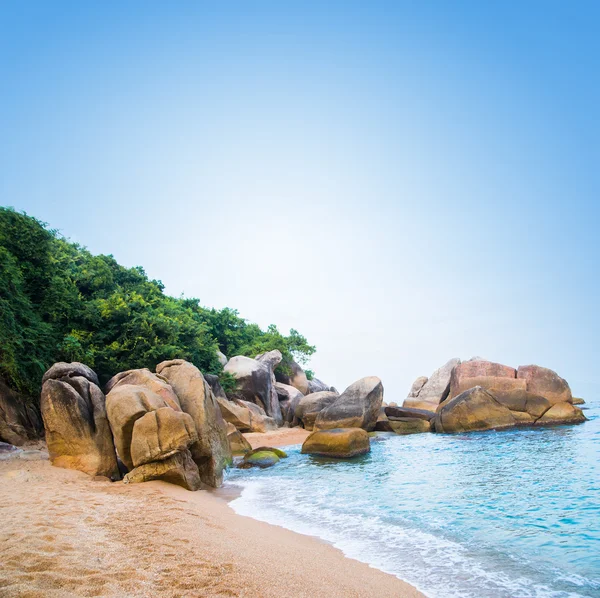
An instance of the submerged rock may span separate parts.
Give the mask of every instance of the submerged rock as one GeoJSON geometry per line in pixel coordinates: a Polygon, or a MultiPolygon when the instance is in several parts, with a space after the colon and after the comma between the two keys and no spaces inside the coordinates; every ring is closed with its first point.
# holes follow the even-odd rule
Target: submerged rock
{"type": "Polygon", "coordinates": [[[370,449],[369,435],[366,431],[360,428],[339,428],[337,429],[319,430],[314,432],[306,438],[302,446],[302,453],[337,458],[349,458],[368,453],[370,449]]]}

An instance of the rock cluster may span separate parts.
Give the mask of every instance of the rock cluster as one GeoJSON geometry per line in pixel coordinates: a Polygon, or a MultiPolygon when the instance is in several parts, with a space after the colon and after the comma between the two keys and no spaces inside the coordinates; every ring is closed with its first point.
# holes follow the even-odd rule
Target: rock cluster
{"type": "MultiPolygon", "coordinates": [[[[586,420],[581,410],[573,405],[573,398],[568,383],[552,370],[535,365],[520,366],[516,368],[478,358],[463,362],[455,358],[435,372],[426,383],[421,377],[414,383],[404,404],[404,411],[416,407],[430,415],[432,430],[438,432],[460,432],[491,429],[499,429],[521,425],[543,425],[580,423],[586,420]],[[436,384],[431,388],[430,381],[435,378],[436,384]]],[[[390,423],[400,413],[388,407],[385,412],[390,423]]],[[[379,422],[378,426],[382,429],[388,424],[379,422]]]]}

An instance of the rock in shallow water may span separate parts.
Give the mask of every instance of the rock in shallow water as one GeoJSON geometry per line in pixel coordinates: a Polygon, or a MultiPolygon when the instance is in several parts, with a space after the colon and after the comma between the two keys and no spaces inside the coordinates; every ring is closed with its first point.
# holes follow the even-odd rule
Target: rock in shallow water
{"type": "Polygon", "coordinates": [[[275,448],[269,447],[260,447],[247,453],[242,461],[238,466],[239,468],[244,469],[254,467],[265,468],[270,467],[278,463],[281,458],[287,458],[287,454],[285,452],[275,448]]]}
{"type": "Polygon", "coordinates": [[[464,392],[440,406],[434,421],[435,431],[439,433],[449,433],[496,429],[511,427],[515,425],[516,421],[509,409],[500,403],[487,391],[480,387],[475,387],[464,392]]]}
{"type": "Polygon", "coordinates": [[[339,428],[337,429],[321,430],[313,432],[304,442],[302,448],[302,453],[337,458],[348,458],[368,453],[370,449],[369,435],[365,430],[358,428],[339,428]]]}

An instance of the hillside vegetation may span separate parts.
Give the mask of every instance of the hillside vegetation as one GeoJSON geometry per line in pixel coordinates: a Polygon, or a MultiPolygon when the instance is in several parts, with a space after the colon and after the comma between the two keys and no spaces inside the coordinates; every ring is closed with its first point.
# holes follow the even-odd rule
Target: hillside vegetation
{"type": "Polygon", "coordinates": [[[240,317],[235,309],[207,309],[195,298],[175,298],[165,294],[163,284],[158,280],[150,280],[142,267],[127,268],[119,265],[112,255],[92,255],[87,249],[69,241],[37,219],[9,208],[0,207],[0,378],[14,389],[26,395],[38,397],[43,373],[55,361],[81,361],[94,368],[103,383],[118,372],[129,369],[147,367],[153,370],[156,364],[167,359],[180,358],[190,361],[205,373],[219,374],[225,387],[232,383],[223,372],[217,356],[217,349],[229,356],[244,355],[253,357],[263,352],[278,348],[285,358],[279,367],[285,372],[293,358],[303,364],[315,350],[296,329],[283,336],[273,324],[264,330],[240,317]]]}

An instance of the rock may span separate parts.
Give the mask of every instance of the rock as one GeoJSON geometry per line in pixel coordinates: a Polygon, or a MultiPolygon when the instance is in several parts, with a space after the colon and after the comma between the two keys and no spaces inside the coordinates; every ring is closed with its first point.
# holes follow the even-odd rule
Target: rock
{"type": "Polygon", "coordinates": [[[268,417],[263,409],[254,403],[242,400],[235,400],[235,403],[240,406],[249,410],[250,414],[250,432],[258,432],[263,433],[277,429],[277,425],[274,419],[268,417]]]}
{"type": "MultiPolygon", "coordinates": [[[[376,423],[375,427],[375,431],[382,432],[391,432],[393,431],[389,423],[388,417],[385,412],[385,407],[381,406],[379,414],[376,423]]],[[[368,434],[372,434],[371,432],[368,434]]]]}
{"type": "Polygon", "coordinates": [[[231,464],[232,458],[227,437],[225,422],[222,416],[220,407],[210,387],[199,370],[192,364],[184,360],[176,359],[160,363],[157,367],[157,372],[169,382],[178,397],[182,410],[191,416],[197,432],[198,440],[189,447],[193,459],[198,466],[202,482],[213,487],[218,487],[223,483],[223,470],[231,464]]]}
{"type": "Polygon", "coordinates": [[[227,422],[227,435],[230,446],[231,451],[233,455],[242,455],[247,453],[252,450],[250,443],[244,437],[236,428],[233,424],[227,422]]]}
{"type": "Polygon", "coordinates": [[[479,386],[466,391],[443,404],[437,412],[434,421],[435,431],[441,433],[464,432],[479,430],[499,429],[514,426],[516,421],[510,410],[499,402],[487,391],[479,386]]]}
{"type": "Polygon", "coordinates": [[[367,431],[374,430],[383,400],[383,386],[379,377],[371,376],[359,380],[351,385],[330,405],[318,413],[314,425],[314,429],[318,430],[340,428],[362,428],[367,431]]]}
{"type": "Polygon", "coordinates": [[[139,483],[154,480],[160,480],[181,486],[188,490],[194,491],[200,489],[201,483],[198,467],[193,460],[189,450],[178,452],[164,460],[151,462],[137,467],[128,473],[124,478],[124,483],[139,483]]]}
{"type": "Polygon", "coordinates": [[[427,420],[415,418],[400,417],[398,418],[389,418],[388,420],[391,431],[397,434],[402,435],[431,432],[431,426],[429,421],[427,420]]]}
{"type": "Polygon", "coordinates": [[[169,406],[147,413],[135,421],[130,449],[132,461],[135,467],[154,461],[164,460],[174,454],[185,450],[199,439],[192,417],[186,413],[174,410],[169,406]]]}
{"type": "Polygon", "coordinates": [[[276,381],[293,386],[305,395],[309,394],[309,389],[308,380],[305,373],[299,364],[294,361],[290,363],[284,363],[283,366],[290,371],[286,374],[279,371],[275,372],[276,381]]]}
{"type": "Polygon", "coordinates": [[[57,362],[46,371],[42,379],[42,385],[48,380],[52,379],[57,380],[66,378],[81,377],[86,379],[99,387],[100,386],[98,378],[95,372],[85,364],[78,362],[66,363],[68,362],[57,362]]]}
{"type": "Polygon", "coordinates": [[[68,364],[60,363],[53,366],[45,375],[41,394],[40,407],[46,433],[46,441],[51,462],[53,466],[79,470],[91,475],[103,475],[115,480],[120,478],[113,439],[108,419],[104,395],[96,383],[97,377],[94,372],[82,364],[75,363],[72,370],[67,369],[68,364]],[[80,376],[79,373],[85,373],[86,377],[80,376]]]}
{"type": "Polygon", "coordinates": [[[228,360],[228,358],[219,350],[217,350],[217,356],[219,363],[223,366],[225,366],[227,364],[228,360]]]}
{"type": "Polygon", "coordinates": [[[13,459],[18,458],[19,453],[23,452],[22,450],[11,444],[3,442],[0,442],[0,460],[9,460],[13,459]]]}
{"type": "Polygon", "coordinates": [[[425,420],[429,421],[435,417],[435,414],[431,412],[426,410],[414,409],[403,407],[399,407],[389,406],[385,408],[385,413],[388,417],[405,418],[416,418],[425,420]]]}
{"type": "Polygon", "coordinates": [[[0,440],[7,442],[14,445],[20,446],[28,441],[37,439],[43,435],[43,425],[41,417],[32,400],[19,394],[11,389],[0,379],[0,440]]]}
{"type": "Polygon", "coordinates": [[[179,399],[173,388],[165,378],[152,372],[148,368],[130,370],[119,373],[109,380],[105,386],[105,389],[107,394],[114,388],[120,385],[127,385],[142,386],[152,391],[163,398],[166,404],[174,410],[180,411],[181,407],[179,399]]]}
{"type": "Polygon", "coordinates": [[[510,402],[515,397],[520,397],[526,390],[526,384],[525,380],[506,377],[482,376],[480,377],[461,377],[459,381],[451,384],[450,394],[447,400],[459,395],[466,390],[479,386],[485,389],[492,394],[499,400],[503,399],[510,402]]]}
{"type": "Polygon", "coordinates": [[[266,365],[274,372],[276,367],[281,363],[282,359],[282,353],[278,350],[273,350],[259,355],[254,358],[258,361],[266,365]]]}
{"type": "Polygon", "coordinates": [[[566,401],[564,402],[554,403],[550,409],[544,413],[544,415],[535,422],[535,425],[575,424],[585,422],[586,418],[581,409],[566,401]]]}
{"type": "Polygon", "coordinates": [[[577,398],[573,397],[572,402],[573,405],[580,405],[585,404],[585,400],[581,398],[577,398]]]}
{"type": "Polygon", "coordinates": [[[527,413],[535,420],[542,416],[551,407],[551,403],[546,398],[535,395],[524,390],[516,390],[510,393],[501,393],[497,394],[488,390],[499,402],[511,410],[513,414],[518,413],[527,413]]]}
{"type": "Polygon", "coordinates": [[[247,457],[250,457],[257,453],[266,451],[275,453],[280,459],[288,457],[287,453],[280,449],[266,446],[262,446],[250,451],[247,455],[247,457]]]}
{"type": "Polygon", "coordinates": [[[308,394],[320,392],[328,391],[331,389],[328,385],[316,378],[314,378],[308,381],[308,394]]]}
{"type": "MultiPolygon", "coordinates": [[[[449,361],[443,366],[434,372],[431,376],[418,392],[416,396],[408,396],[403,403],[404,407],[427,410],[435,412],[438,405],[448,397],[450,390],[450,380],[453,368],[460,364],[460,359],[454,358],[449,361]]],[[[414,392],[412,388],[411,392],[414,392]]]]}
{"type": "Polygon", "coordinates": [[[129,470],[134,468],[131,452],[132,435],[135,422],[149,412],[168,407],[166,401],[160,396],[151,390],[143,386],[123,384],[118,384],[106,395],[106,411],[114,437],[114,441],[118,456],[129,470]]]}
{"type": "Polygon", "coordinates": [[[537,419],[528,413],[517,411],[511,411],[512,414],[516,421],[516,424],[521,426],[526,425],[533,425],[537,419]]]}
{"type": "Polygon", "coordinates": [[[315,420],[318,414],[324,409],[328,407],[336,401],[340,395],[336,393],[328,391],[321,391],[323,392],[312,393],[301,398],[296,407],[295,412],[295,417],[302,422],[305,429],[309,430],[313,429],[315,420]]]}
{"type": "Polygon", "coordinates": [[[230,423],[242,432],[248,432],[252,431],[252,413],[248,407],[239,404],[235,401],[226,398],[216,397],[218,403],[220,408],[223,419],[228,423],[230,423]]]}
{"type": "Polygon", "coordinates": [[[237,467],[244,469],[254,467],[265,468],[270,467],[278,463],[280,459],[276,452],[270,449],[266,449],[262,450],[255,450],[247,453],[242,461],[237,467]]]}
{"type": "Polygon", "coordinates": [[[304,442],[302,448],[302,454],[309,454],[337,458],[349,458],[368,453],[370,449],[369,437],[366,431],[360,428],[341,428],[315,431],[308,436],[304,442]]]}
{"type": "Polygon", "coordinates": [[[416,379],[413,383],[409,392],[408,398],[416,398],[419,394],[423,387],[429,380],[427,376],[421,376],[416,379]]]}
{"type": "Polygon", "coordinates": [[[533,394],[542,396],[549,400],[552,405],[562,402],[572,403],[572,396],[570,388],[566,380],[560,377],[552,370],[535,365],[530,365],[526,366],[520,366],[517,371],[517,379],[526,380],[527,390],[533,394]]]}
{"type": "Polygon", "coordinates": [[[276,381],[274,386],[277,393],[284,423],[295,424],[295,411],[300,401],[304,396],[299,390],[292,386],[277,382],[276,381]]]}
{"type": "Polygon", "coordinates": [[[229,373],[235,377],[237,382],[237,388],[233,396],[254,403],[263,408],[266,414],[274,419],[277,425],[281,425],[283,421],[278,398],[272,382],[272,372],[268,364],[243,356],[237,356],[230,359],[223,370],[229,373]]]}
{"type": "Polygon", "coordinates": [[[204,378],[209,384],[216,398],[221,398],[227,400],[227,396],[225,392],[220,383],[219,376],[211,374],[204,374],[204,378]]]}

